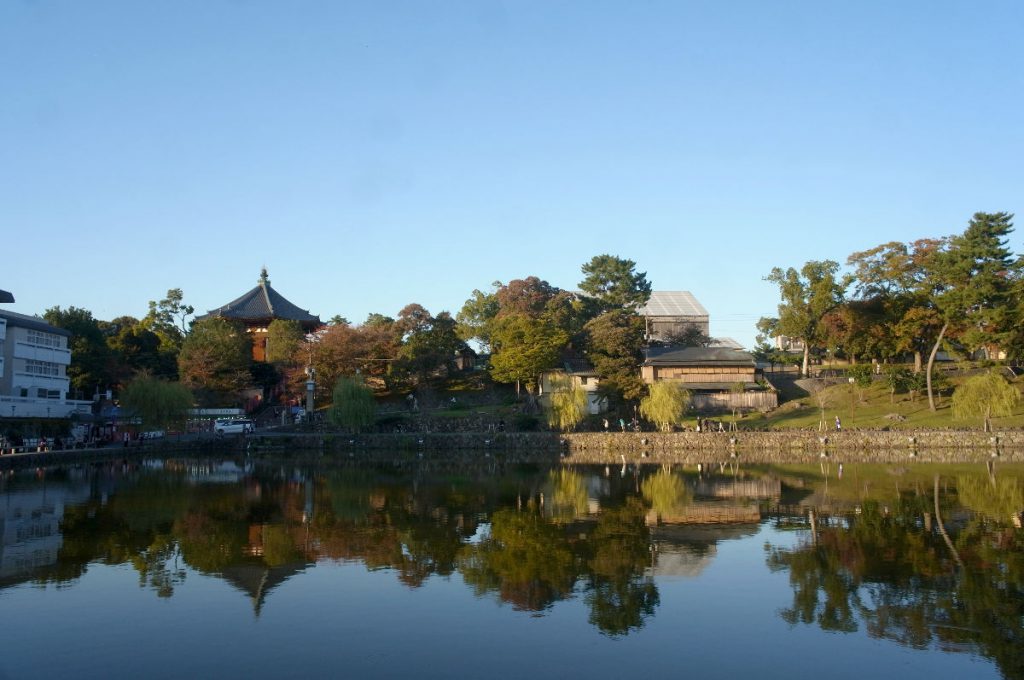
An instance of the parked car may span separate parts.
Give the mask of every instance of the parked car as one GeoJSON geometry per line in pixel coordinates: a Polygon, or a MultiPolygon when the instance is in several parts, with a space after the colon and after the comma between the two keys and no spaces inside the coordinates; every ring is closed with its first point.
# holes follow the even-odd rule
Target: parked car
{"type": "Polygon", "coordinates": [[[247,419],[219,419],[215,421],[214,430],[217,435],[232,434],[243,434],[252,432],[255,428],[254,421],[247,419]]]}

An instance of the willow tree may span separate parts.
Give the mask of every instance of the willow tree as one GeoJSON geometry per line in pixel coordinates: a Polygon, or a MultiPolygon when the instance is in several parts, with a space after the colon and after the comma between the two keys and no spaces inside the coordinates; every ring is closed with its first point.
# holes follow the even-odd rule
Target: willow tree
{"type": "Polygon", "coordinates": [[[333,402],[328,412],[328,419],[333,423],[357,432],[369,425],[373,422],[376,412],[376,405],[372,390],[359,378],[341,377],[337,381],[333,390],[333,402]]]}
{"type": "Polygon", "coordinates": [[[588,403],[586,391],[578,384],[565,375],[555,375],[550,382],[552,388],[547,409],[547,420],[550,427],[563,431],[573,430],[586,416],[588,403]]]}
{"type": "Polygon", "coordinates": [[[643,398],[640,403],[640,413],[648,420],[654,423],[663,431],[671,431],[673,426],[682,424],[683,417],[690,403],[691,393],[679,383],[671,381],[662,381],[651,384],[649,388],[649,395],[643,398]]]}
{"type": "Polygon", "coordinates": [[[661,470],[645,479],[642,485],[641,490],[645,500],[657,514],[660,519],[678,516],[692,500],[692,494],[682,477],[664,466],[661,470]]]}
{"type": "Polygon", "coordinates": [[[983,421],[983,431],[991,432],[991,420],[992,416],[1003,417],[1011,415],[1021,398],[1020,392],[994,371],[989,372],[969,378],[956,389],[952,398],[953,417],[960,419],[974,417],[981,417],[983,421]]]}
{"type": "Polygon", "coordinates": [[[125,387],[120,396],[121,404],[139,418],[146,429],[168,429],[182,426],[185,422],[188,410],[193,405],[193,396],[190,390],[179,383],[166,381],[144,374],[136,378],[125,387]]]}

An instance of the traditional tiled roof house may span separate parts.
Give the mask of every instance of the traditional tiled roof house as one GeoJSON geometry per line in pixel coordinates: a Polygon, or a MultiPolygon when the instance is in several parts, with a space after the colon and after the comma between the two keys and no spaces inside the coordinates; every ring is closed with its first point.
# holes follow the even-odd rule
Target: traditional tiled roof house
{"type": "Polygon", "coordinates": [[[764,377],[750,353],[729,347],[713,346],[709,347],[688,347],[648,348],[641,372],[644,383],[651,384],[662,380],[676,381],[693,392],[692,403],[696,409],[732,408],[767,410],[777,407],[777,394],[772,389],[764,389],[758,381],[764,377]]]}
{"type": "Polygon", "coordinates": [[[257,361],[265,361],[266,357],[267,329],[271,322],[276,319],[298,321],[307,333],[312,332],[324,325],[317,315],[313,315],[292,303],[271,287],[266,268],[263,267],[257,286],[230,302],[201,316],[197,316],[196,320],[218,317],[243,323],[251,335],[253,343],[253,359],[257,361]]]}

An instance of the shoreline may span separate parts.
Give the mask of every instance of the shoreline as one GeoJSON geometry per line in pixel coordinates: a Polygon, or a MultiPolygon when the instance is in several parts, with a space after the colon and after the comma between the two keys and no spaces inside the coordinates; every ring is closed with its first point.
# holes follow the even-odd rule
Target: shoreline
{"type": "Polygon", "coordinates": [[[1024,431],[1001,431],[993,433],[953,430],[849,431],[821,433],[808,431],[743,431],[716,433],[673,432],[545,433],[480,433],[366,434],[263,432],[247,436],[154,442],[127,448],[117,446],[0,455],[0,470],[109,460],[188,455],[247,455],[259,457],[293,457],[297,459],[381,462],[449,459],[453,462],[475,462],[591,464],[689,464],[730,460],[754,463],[804,463],[828,459],[853,462],[978,462],[996,459],[1006,462],[1024,462],[1024,431]]]}

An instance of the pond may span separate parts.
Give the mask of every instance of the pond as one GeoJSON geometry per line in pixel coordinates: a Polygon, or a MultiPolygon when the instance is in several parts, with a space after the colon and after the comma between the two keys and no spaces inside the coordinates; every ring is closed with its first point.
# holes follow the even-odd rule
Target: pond
{"type": "Polygon", "coordinates": [[[0,678],[361,677],[445,678],[674,677],[1024,678],[1024,467],[1005,464],[880,466],[863,464],[558,467],[413,463],[305,466],[288,461],[223,457],[109,462],[2,473],[0,480],[0,624],[5,636],[0,678]]]}

